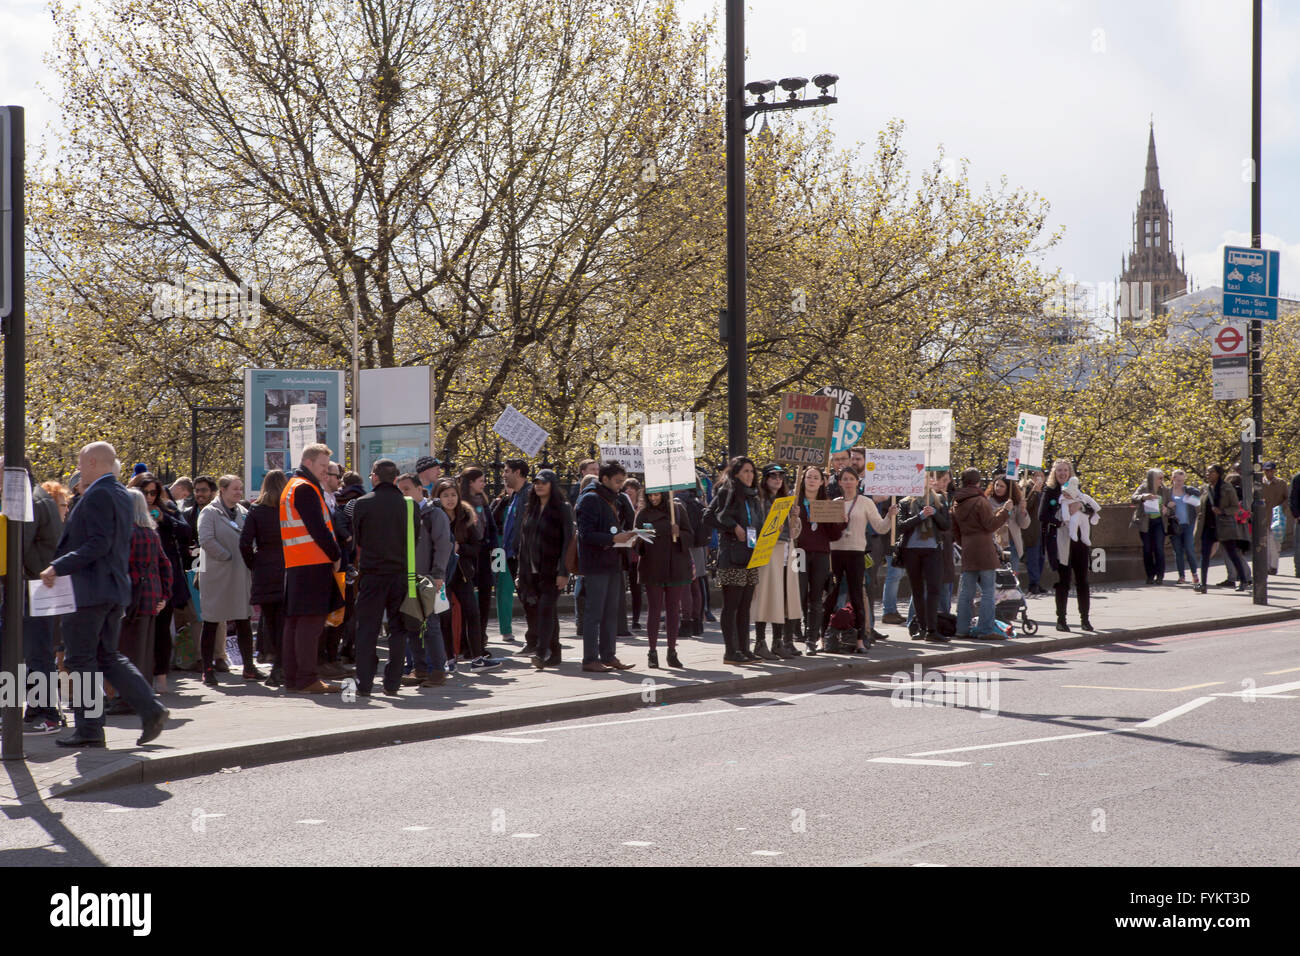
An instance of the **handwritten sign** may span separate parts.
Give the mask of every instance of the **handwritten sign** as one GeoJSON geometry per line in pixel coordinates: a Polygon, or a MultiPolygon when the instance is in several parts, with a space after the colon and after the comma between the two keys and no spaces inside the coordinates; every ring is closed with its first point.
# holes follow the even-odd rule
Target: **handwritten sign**
{"type": "Polygon", "coordinates": [[[667,421],[643,425],[642,430],[642,448],[646,493],[661,492],[694,487],[696,482],[694,463],[694,420],[689,419],[682,421],[667,421]]]}
{"type": "Polygon", "coordinates": [[[529,418],[518,411],[508,404],[493,427],[493,431],[531,456],[535,456],[549,437],[548,433],[529,418]]]}
{"type": "Polygon", "coordinates": [[[926,454],[924,450],[912,449],[897,450],[867,449],[865,467],[862,478],[860,493],[867,495],[892,495],[903,496],[924,494],[926,485],[925,473],[926,463],[926,454]]]}
{"type": "Polygon", "coordinates": [[[915,409],[911,411],[910,426],[910,449],[924,451],[926,455],[926,466],[932,470],[942,470],[950,468],[951,447],[953,436],[952,409],[915,409]]]}
{"type": "Polygon", "coordinates": [[[645,469],[642,446],[638,444],[621,445],[617,444],[600,444],[599,449],[600,457],[603,462],[615,461],[623,465],[628,472],[635,473],[643,473],[645,469]]]}
{"type": "Polygon", "coordinates": [[[826,499],[824,500],[813,500],[808,503],[810,521],[821,523],[842,523],[846,521],[843,503],[835,500],[826,499]]]}
{"type": "Polygon", "coordinates": [[[301,463],[303,452],[308,445],[315,443],[317,432],[317,404],[295,404],[290,406],[289,425],[289,442],[291,467],[296,467],[301,463]]]}
{"type": "Polygon", "coordinates": [[[829,458],[834,416],[831,397],[823,395],[808,395],[786,392],[782,397],[776,432],[776,447],[775,462],[784,464],[825,466],[829,458]]]}
{"type": "Polygon", "coordinates": [[[790,510],[795,500],[793,496],[786,496],[773,500],[766,519],[757,539],[752,556],[746,568],[752,569],[764,567],[768,564],[779,538],[782,524],[786,521],[790,510]]]}
{"type": "Polygon", "coordinates": [[[831,453],[849,450],[858,443],[865,431],[865,422],[849,420],[837,417],[833,424],[831,453]]]}

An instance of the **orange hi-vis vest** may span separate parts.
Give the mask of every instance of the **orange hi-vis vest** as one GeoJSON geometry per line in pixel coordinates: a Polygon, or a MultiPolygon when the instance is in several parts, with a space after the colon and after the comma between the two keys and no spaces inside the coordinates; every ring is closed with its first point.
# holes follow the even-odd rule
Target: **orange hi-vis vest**
{"type": "Polygon", "coordinates": [[[327,527],[333,535],[332,523],[322,492],[315,484],[295,475],[286,485],[280,501],[280,529],[284,558],[284,564],[286,568],[333,563],[309,532],[293,504],[294,493],[299,486],[309,487],[319,498],[327,527]]]}

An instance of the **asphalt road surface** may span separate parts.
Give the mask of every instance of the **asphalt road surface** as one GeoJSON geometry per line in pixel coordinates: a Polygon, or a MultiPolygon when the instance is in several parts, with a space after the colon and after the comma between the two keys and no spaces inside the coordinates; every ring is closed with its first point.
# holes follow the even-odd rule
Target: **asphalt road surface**
{"type": "Polygon", "coordinates": [[[1128,865],[1270,866],[1300,862],[1300,630],[1291,622],[944,668],[942,676],[910,674],[667,706],[648,703],[643,713],[572,720],[507,732],[408,744],[7,808],[0,834],[0,864],[19,865],[377,864],[1128,865]]]}

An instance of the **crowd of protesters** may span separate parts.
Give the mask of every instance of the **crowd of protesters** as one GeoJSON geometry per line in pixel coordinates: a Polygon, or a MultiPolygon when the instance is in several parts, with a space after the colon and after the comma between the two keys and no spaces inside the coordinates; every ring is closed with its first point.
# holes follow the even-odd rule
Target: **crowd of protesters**
{"type": "MultiPolygon", "coordinates": [[[[337,694],[348,677],[358,695],[443,686],[451,674],[493,670],[512,652],[541,672],[561,666],[560,596],[572,589],[583,672],[606,673],[636,666],[619,658],[618,639],[645,630],[648,668],[670,667],[683,668],[678,641],[702,635],[711,614],[709,581],[718,586],[724,663],[749,665],[824,653],[867,654],[875,641],[892,639],[876,625],[905,625],[911,639],[934,643],[1014,637],[1007,594],[1042,595],[1045,564],[1055,573],[1056,628],[1067,632],[1072,584],[1081,628],[1089,631],[1091,528],[1099,521],[1100,505],[1082,490],[1069,459],[1019,477],[928,471],[923,494],[897,499],[860,492],[866,461],[862,450],[832,455],[829,468],[759,465],[743,455],[689,489],[649,492],[617,462],[584,461],[568,494],[554,471],[511,458],[504,463],[501,493],[489,497],[482,467],[444,473],[444,461],[426,455],[406,474],[387,458],[371,462],[368,479],[342,468],[326,445],[308,445],[294,471],[269,470],[257,490],[233,474],[163,482],[141,464],[124,484],[113,447],[97,442],[83,449],[69,484],[33,483],[34,522],[25,524],[24,576],[47,582],[71,574],[78,610],[61,618],[24,617],[24,652],[29,673],[51,673],[61,644],[65,669],[102,673],[110,696],[106,714],[136,714],[146,743],[161,731],[178,669],[217,689],[226,681],[261,682],[289,693],[337,694]],[[750,568],[758,537],[776,500],[795,497],[767,563],[750,568]],[[906,574],[912,597],[905,617],[898,610],[898,584],[906,574]],[[515,602],[523,605],[524,638],[516,637],[515,602]],[[382,635],[387,634],[387,663],[378,670],[382,635]],[[489,644],[523,644],[494,655],[489,644]],[[488,634],[494,607],[497,642],[488,634]]],[[[1206,592],[1208,563],[1221,552],[1229,577],[1216,585],[1250,588],[1249,525],[1236,470],[1210,465],[1204,487],[1153,468],[1132,495],[1132,527],[1139,532],[1148,585],[1164,582],[1166,538],[1172,542],[1180,582],[1206,592]]],[[[1285,510],[1300,519],[1300,475],[1287,485],[1269,462],[1259,489],[1270,511],[1269,571],[1276,574],[1285,510]]],[[[75,728],[57,741],[69,747],[103,746],[103,719],[74,706],[75,728]]],[[[64,722],[57,707],[29,706],[25,718],[31,732],[56,732],[64,722]]]]}

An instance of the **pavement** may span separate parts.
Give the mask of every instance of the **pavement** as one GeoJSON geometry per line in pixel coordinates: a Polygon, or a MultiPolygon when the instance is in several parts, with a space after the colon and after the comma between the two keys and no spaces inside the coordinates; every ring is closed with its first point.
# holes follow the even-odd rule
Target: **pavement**
{"type": "MultiPolygon", "coordinates": [[[[1300,862],[1300,722],[1300,669],[1293,621],[1030,654],[1002,648],[1002,659],[933,668],[917,683],[908,676],[827,677],[792,691],[761,690],[584,718],[269,764],[162,783],[100,788],[61,800],[0,807],[1,866],[246,866],[426,865],[1025,866],[1211,867],[1210,876],[1181,868],[1175,888],[1141,874],[1110,879],[1134,884],[1076,909],[1082,927],[1138,889],[1242,890],[1240,870],[1224,878],[1223,867],[1290,867],[1300,862]]],[[[952,890],[920,876],[901,884],[908,898],[952,890]]],[[[1216,916],[1260,914],[1227,904],[1184,911],[1216,916]]],[[[165,919],[190,919],[154,898],[155,936],[165,919]]]]}
{"type": "MultiPolygon", "coordinates": [[[[716,625],[706,625],[705,635],[680,641],[681,670],[647,668],[644,630],[619,641],[619,655],[633,670],[593,675],[580,671],[581,643],[575,639],[572,621],[562,622],[563,665],[557,670],[535,671],[523,657],[515,656],[500,668],[478,674],[459,674],[437,689],[404,688],[396,698],[379,695],[348,702],[339,697],[294,695],[222,673],[219,688],[204,687],[197,674],[174,674],[164,700],[172,715],[162,735],[151,745],[136,747],[140,722],[132,716],[107,719],[107,749],[71,753],[55,745],[54,736],[25,735],[26,761],[6,761],[0,779],[0,803],[62,797],[101,787],[166,782],[198,774],[416,741],[499,731],[542,723],[873,674],[1005,658],[1010,651],[1028,660],[1049,651],[1240,626],[1300,619],[1300,580],[1287,574],[1270,578],[1269,606],[1255,607],[1249,594],[1214,588],[1200,596],[1187,585],[1097,588],[1090,617],[1098,632],[1079,632],[1077,610],[1071,598],[1072,633],[1057,633],[1052,596],[1029,598],[1030,613],[1041,625],[1036,635],[1005,642],[969,641],[935,646],[910,640],[902,626],[882,626],[890,640],[876,644],[867,656],[825,655],[745,667],[722,664],[722,637],[716,625]]],[[[522,647],[490,639],[489,650],[501,657],[522,647]]],[[[666,655],[661,633],[660,658],[666,655]]]]}

